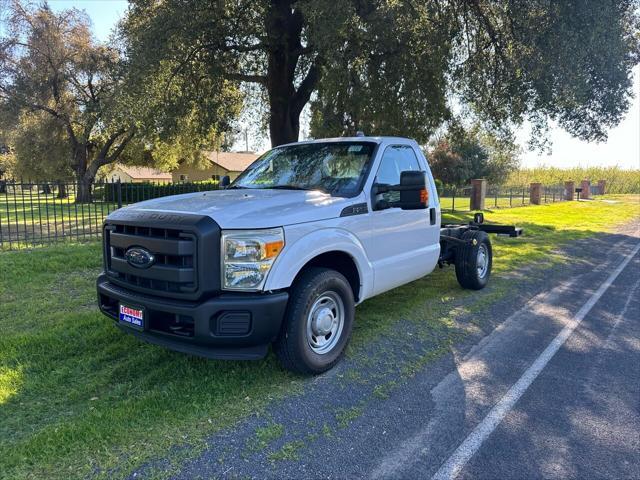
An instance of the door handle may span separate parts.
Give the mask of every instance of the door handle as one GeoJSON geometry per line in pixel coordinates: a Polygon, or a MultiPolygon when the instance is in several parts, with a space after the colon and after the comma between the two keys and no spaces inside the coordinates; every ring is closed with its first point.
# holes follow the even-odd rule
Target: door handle
{"type": "Polygon", "coordinates": [[[433,207],[429,209],[430,213],[430,225],[435,225],[436,223],[436,217],[437,217],[436,213],[436,209],[433,207]]]}

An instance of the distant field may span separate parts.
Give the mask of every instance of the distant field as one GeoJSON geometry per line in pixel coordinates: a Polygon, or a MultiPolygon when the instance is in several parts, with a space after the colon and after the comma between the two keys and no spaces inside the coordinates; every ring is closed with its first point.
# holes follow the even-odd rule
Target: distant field
{"type": "Polygon", "coordinates": [[[543,168],[521,169],[513,173],[508,177],[506,185],[528,185],[533,182],[540,182],[544,185],[558,185],[570,180],[577,182],[587,179],[591,180],[592,185],[597,183],[598,180],[606,180],[607,184],[606,191],[611,194],[640,194],[640,169],[631,170],[627,170],[616,167],[593,167],[585,168],[577,167],[568,169],[564,169],[553,167],[541,167],[543,168]]]}

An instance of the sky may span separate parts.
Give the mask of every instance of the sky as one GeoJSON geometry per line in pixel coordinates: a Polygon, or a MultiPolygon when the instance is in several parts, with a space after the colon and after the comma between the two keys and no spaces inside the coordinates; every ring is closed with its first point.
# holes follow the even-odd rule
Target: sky
{"type": "MultiPolygon", "coordinates": [[[[619,124],[608,132],[607,142],[595,143],[585,142],[572,137],[559,127],[553,125],[549,135],[552,147],[551,154],[527,151],[526,145],[530,132],[530,126],[525,123],[517,133],[517,139],[523,148],[522,165],[526,167],[547,166],[565,167],[580,166],[617,166],[629,169],[640,169],[640,65],[633,69],[634,75],[633,91],[634,95],[629,111],[619,124]]],[[[120,18],[126,13],[127,1],[119,0],[48,0],[53,10],[62,10],[74,7],[86,11],[93,23],[95,35],[101,40],[107,40],[110,33],[120,18]]],[[[251,142],[266,147],[268,141],[251,142]]],[[[244,144],[237,147],[244,148],[244,144]]]]}

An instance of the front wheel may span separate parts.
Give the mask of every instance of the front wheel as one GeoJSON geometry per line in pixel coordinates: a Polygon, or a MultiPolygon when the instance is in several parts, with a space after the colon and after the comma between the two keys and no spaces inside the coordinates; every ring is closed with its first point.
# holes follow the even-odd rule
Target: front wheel
{"type": "Polygon", "coordinates": [[[355,304],[352,290],[346,278],[335,270],[314,267],[307,270],[297,279],[291,290],[288,306],[280,336],[274,344],[275,353],[283,366],[292,371],[307,374],[319,374],[332,368],[341,358],[350,338],[355,314],[355,304]]]}
{"type": "Polygon", "coordinates": [[[488,236],[486,232],[475,230],[469,230],[463,234],[462,239],[470,242],[465,245],[457,248],[455,260],[455,266],[456,276],[459,283],[463,288],[478,290],[484,288],[488,282],[492,267],[492,247],[488,236]]]}

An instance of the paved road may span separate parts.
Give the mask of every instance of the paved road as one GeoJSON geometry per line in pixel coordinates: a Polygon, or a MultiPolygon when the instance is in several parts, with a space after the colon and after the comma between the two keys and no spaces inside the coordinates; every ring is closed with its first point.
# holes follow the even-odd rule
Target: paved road
{"type": "Polygon", "coordinates": [[[310,381],[301,394],[282,400],[261,415],[244,420],[233,428],[211,438],[203,454],[181,466],[175,478],[432,478],[450,478],[452,471],[459,478],[640,478],[640,253],[633,253],[640,240],[635,226],[616,235],[606,235],[571,246],[564,253],[574,259],[571,266],[513,278],[521,287],[518,292],[494,304],[468,324],[477,329],[449,349],[447,353],[419,368],[406,381],[399,378],[397,365],[429,352],[430,338],[401,323],[402,334],[372,347],[370,363],[352,359],[334,371],[310,381]],[[257,430],[275,424],[284,425],[284,436],[274,439],[266,450],[249,448],[257,430]],[[384,395],[375,395],[378,385],[393,385],[384,395]],[[555,350],[549,355],[549,345],[555,341],[555,350]],[[626,258],[627,264],[612,275],[626,258]],[[514,385],[522,387],[513,397],[514,385]],[[499,417],[492,416],[506,404],[499,417]],[[531,375],[532,365],[540,367],[531,375]],[[405,339],[416,337],[412,344],[405,339]]]}

